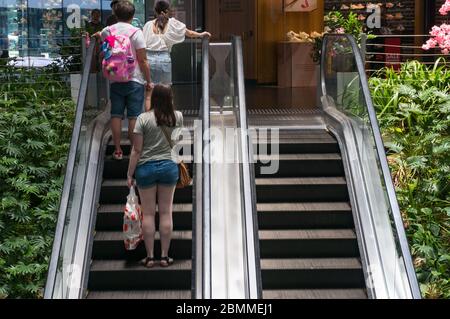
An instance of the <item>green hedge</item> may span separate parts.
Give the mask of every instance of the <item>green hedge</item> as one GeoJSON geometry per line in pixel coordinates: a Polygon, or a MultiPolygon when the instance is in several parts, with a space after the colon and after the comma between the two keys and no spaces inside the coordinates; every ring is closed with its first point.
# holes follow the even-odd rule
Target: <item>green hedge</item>
{"type": "Polygon", "coordinates": [[[374,103],[376,107],[385,145],[388,149],[388,158],[399,202],[411,248],[415,267],[424,298],[450,298],[450,138],[449,134],[450,112],[450,70],[444,66],[427,67],[416,60],[403,65],[399,72],[386,68],[369,80],[374,103]]]}
{"type": "Polygon", "coordinates": [[[70,87],[66,84],[69,80],[57,74],[59,70],[52,67],[41,70],[23,70],[2,66],[0,81],[0,252],[0,298],[42,298],[59,205],[61,191],[72,129],[75,108],[70,96],[70,87]]]}

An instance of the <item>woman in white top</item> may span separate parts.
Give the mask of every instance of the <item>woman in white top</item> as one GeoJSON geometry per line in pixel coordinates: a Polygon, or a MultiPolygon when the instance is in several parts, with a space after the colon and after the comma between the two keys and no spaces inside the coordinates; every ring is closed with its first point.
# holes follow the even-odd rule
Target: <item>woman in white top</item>
{"type": "Polygon", "coordinates": [[[156,19],[146,23],[143,29],[144,35],[146,42],[147,55],[150,67],[152,82],[171,85],[172,83],[172,69],[170,53],[173,45],[183,42],[186,36],[190,38],[201,38],[206,36],[210,37],[212,35],[208,32],[204,32],[200,33],[187,29],[185,24],[175,19],[169,17],[170,11],[170,4],[166,1],[160,0],[156,2],[154,9],[156,15],[156,19]]]}

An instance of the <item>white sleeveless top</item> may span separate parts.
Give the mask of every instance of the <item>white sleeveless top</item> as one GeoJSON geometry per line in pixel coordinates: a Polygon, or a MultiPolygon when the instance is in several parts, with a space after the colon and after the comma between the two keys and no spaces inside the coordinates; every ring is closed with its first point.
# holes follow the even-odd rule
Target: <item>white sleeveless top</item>
{"type": "Polygon", "coordinates": [[[146,49],[149,51],[171,51],[173,45],[183,42],[185,40],[186,26],[185,24],[179,21],[174,18],[170,18],[167,24],[164,32],[156,34],[153,31],[153,27],[156,20],[153,20],[146,23],[143,29],[145,41],[146,41],[146,49]]]}

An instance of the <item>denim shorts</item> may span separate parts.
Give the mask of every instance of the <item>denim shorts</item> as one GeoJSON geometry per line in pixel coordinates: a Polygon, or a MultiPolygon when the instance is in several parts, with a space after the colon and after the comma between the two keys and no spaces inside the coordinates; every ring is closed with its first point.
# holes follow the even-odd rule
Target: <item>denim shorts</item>
{"type": "Polygon", "coordinates": [[[153,83],[158,84],[158,83],[172,85],[172,65],[170,53],[166,51],[147,51],[147,55],[150,67],[151,78],[153,83]]]}
{"type": "Polygon", "coordinates": [[[123,120],[124,116],[125,110],[127,110],[127,117],[130,119],[136,119],[143,111],[144,102],[145,94],[144,96],[145,89],[144,85],[133,81],[123,83],[112,83],[110,89],[111,111],[111,117],[122,118],[123,120]]]}
{"type": "Polygon", "coordinates": [[[170,160],[163,160],[159,161],[151,161],[138,166],[135,173],[136,181],[138,188],[145,189],[153,187],[157,185],[168,186],[175,186],[178,182],[179,176],[179,172],[178,165],[174,162],[170,160]]]}

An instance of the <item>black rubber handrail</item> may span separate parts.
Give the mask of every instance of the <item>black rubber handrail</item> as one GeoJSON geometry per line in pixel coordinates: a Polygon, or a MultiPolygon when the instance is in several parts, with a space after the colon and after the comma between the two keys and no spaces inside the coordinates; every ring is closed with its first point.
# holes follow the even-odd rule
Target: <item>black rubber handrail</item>
{"type": "MultiPolygon", "coordinates": [[[[68,206],[70,198],[70,194],[74,171],[78,145],[81,131],[83,115],[87,97],[88,84],[93,58],[94,49],[97,41],[91,40],[87,49],[85,61],[83,68],[79,93],[77,101],[74,124],[69,152],[66,167],[66,171],[64,179],[63,189],[60,201],[59,212],[55,232],[52,251],[44,294],[44,299],[51,299],[53,295],[59,260],[67,215],[68,206]]],[[[85,41],[84,37],[81,41],[85,41]]]]}
{"type": "Polygon", "coordinates": [[[389,201],[392,211],[393,218],[402,256],[405,266],[411,292],[414,299],[421,299],[421,294],[415,271],[413,264],[409,247],[402,219],[390,170],[385,152],[384,144],[382,139],[377,117],[373,104],[364,65],[360,50],[353,36],[346,34],[329,34],[324,36],[322,47],[321,66],[321,88],[323,97],[327,95],[327,91],[325,79],[325,67],[326,63],[327,47],[330,42],[330,38],[337,38],[346,39],[350,44],[354,55],[362,89],[364,99],[370,123],[374,137],[376,149],[380,163],[383,177],[389,201]]]}

